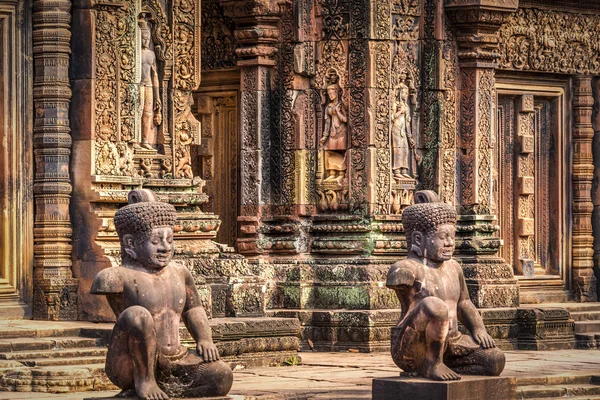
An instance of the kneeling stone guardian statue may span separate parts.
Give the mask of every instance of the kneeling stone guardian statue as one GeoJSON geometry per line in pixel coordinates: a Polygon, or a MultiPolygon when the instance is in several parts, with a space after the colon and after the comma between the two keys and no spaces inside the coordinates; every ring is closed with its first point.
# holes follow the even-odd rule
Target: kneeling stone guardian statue
{"type": "Polygon", "coordinates": [[[480,315],[469,297],[466,283],[461,266],[453,259],[457,215],[453,206],[439,202],[436,193],[429,191],[422,191],[415,194],[415,204],[406,208],[401,216],[406,235],[409,252],[407,258],[392,265],[387,276],[387,286],[395,291],[401,304],[402,318],[392,330],[391,354],[395,364],[406,373],[443,381],[460,379],[460,374],[498,376],[505,366],[505,355],[499,350],[486,330],[480,315]],[[459,320],[471,334],[462,334],[458,329],[459,320]]]}
{"type": "Polygon", "coordinates": [[[160,400],[172,397],[205,397],[226,395],[232,386],[233,376],[231,369],[219,357],[218,351],[212,340],[211,330],[191,273],[185,266],[172,262],[174,252],[173,229],[176,219],[176,211],[172,205],[157,201],[153,191],[142,189],[129,192],[129,204],[119,209],[114,216],[115,226],[120,239],[123,266],[107,268],[98,273],[92,284],[91,293],[105,295],[117,318],[110,340],[105,369],[110,380],[123,390],[117,397],[127,397],[136,395],[142,400],[160,400]],[[179,328],[181,318],[197,343],[196,350],[188,349],[180,344],[179,328]]]}

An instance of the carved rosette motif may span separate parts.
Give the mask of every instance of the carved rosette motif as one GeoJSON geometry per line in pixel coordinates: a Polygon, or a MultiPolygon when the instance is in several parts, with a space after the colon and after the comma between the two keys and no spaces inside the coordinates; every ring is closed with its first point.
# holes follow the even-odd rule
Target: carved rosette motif
{"type": "Polygon", "coordinates": [[[33,48],[35,71],[33,95],[35,111],[34,128],[35,183],[33,189],[35,205],[34,244],[34,318],[50,320],[75,320],[77,316],[77,279],[72,278],[71,243],[72,230],[70,218],[70,196],[72,189],[69,169],[72,141],[69,126],[69,107],[71,96],[69,77],[71,2],[67,0],[34,0],[33,5],[33,48]]]}

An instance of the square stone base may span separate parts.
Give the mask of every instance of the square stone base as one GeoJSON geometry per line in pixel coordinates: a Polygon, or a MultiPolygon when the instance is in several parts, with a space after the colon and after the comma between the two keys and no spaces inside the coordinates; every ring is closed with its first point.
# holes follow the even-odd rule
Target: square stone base
{"type": "Polygon", "coordinates": [[[512,398],[512,391],[509,377],[462,376],[461,380],[443,382],[420,378],[412,378],[394,377],[374,379],[372,387],[372,400],[506,400],[512,398]]]}

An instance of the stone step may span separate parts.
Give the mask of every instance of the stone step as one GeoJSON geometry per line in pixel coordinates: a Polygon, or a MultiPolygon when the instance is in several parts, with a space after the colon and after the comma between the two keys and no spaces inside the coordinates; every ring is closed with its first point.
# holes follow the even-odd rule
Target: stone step
{"type": "MultiPolygon", "coordinates": [[[[0,387],[4,390],[23,392],[71,393],[72,392],[112,390],[119,389],[111,383],[104,373],[104,363],[99,364],[75,365],[46,366],[43,368],[21,368],[5,371],[0,375],[0,387]]],[[[37,397],[32,394],[31,398],[37,397]]]]}
{"type": "Polygon", "coordinates": [[[30,367],[62,366],[83,366],[91,364],[101,364],[105,363],[106,358],[103,354],[102,356],[73,357],[61,358],[39,358],[33,359],[19,360],[23,365],[30,367]]]}
{"type": "Polygon", "coordinates": [[[533,385],[519,386],[516,391],[515,398],[520,399],[547,398],[571,398],[574,396],[587,396],[591,395],[596,396],[600,396],[600,385],[579,383],[579,384],[544,385],[533,385]]]}
{"type": "Polygon", "coordinates": [[[29,350],[44,350],[89,347],[95,347],[97,343],[96,338],[88,338],[73,336],[65,336],[67,337],[45,338],[29,338],[25,337],[8,339],[0,339],[0,352],[9,352],[29,350]]]}
{"type": "Polygon", "coordinates": [[[107,348],[101,347],[87,347],[85,348],[80,348],[56,350],[23,351],[0,353],[0,359],[5,360],[14,360],[19,361],[33,359],[45,359],[81,357],[100,356],[105,356],[107,352],[107,348]]]}
{"type": "Polygon", "coordinates": [[[600,332],[600,320],[598,321],[578,321],[575,323],[575,327],[574,329],[575,333],[585,333],[600,332]]]}
{"type": "Polygon", "coordinates": [[[584,311],[571,311],[570,314],[574,321],[578,322],[579,321],[600,321],[600,310],[589,310],[584,311]]]}
{"type": "Polygon", "coordinates": [[[78,336],[80,332],[81,328],[79,327],[74,327],[62,328],[59,327],[55,328],[27,329],[21,329],[17,328],[13,329],[0,329],[0,339],[4,339],[21,338],[28,337],[30,338],[35,337],[40,338],[74,336],[78,336]]]}
{"type": "Polygon", "coordinates": [[[551,385],[574,384],[587,384],[594,383],[592,384],[600,383],[595,375],[578,374],[574,375],[566,374],[564,375],[534,376],[520,376],[514,377],[514,381],[518,387],[532,385],[551,385]]]}
{"type": "Polygon", "coordinates": [[[575,334],[577,348],[580,349],[587,349],[585,350],[594,349],[600,349],[600,332],[592,332],[588,333],[579,333],[575,334]]]}
{"type": "Polygon", "coordinates": [[[585,303],[567,302],[562,303],[545,303],[543,307],[558,308],[564,308],[571,312],[577,312],[588,311],[586,312],[600,311],[600,302],[585,303]]]}

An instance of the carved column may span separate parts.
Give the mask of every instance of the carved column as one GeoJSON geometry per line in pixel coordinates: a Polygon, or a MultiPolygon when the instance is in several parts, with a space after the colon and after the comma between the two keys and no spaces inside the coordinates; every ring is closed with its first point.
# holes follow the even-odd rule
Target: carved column
{"type": "Polygon", "coordinates": [[[270,140],[271,122],[271,77],[276,62],[275,58],[279,33],[278,25],[279,17],[277,4],[268,0],[221,0],[225,15],[231,17],[236,23],[235,36],[239,45],[236,51],[241,74],[241,133],[240,162],[243,167],[241,171],[240,197],[239,236],[237,242],[238,252],[245,254],[257,254],[263,252],[258,243],[258,225],[264,210],[264,206],[270,203],[271,191],[269,182],[270,176],[270,156],[271,144],[270,140]]]}
{"type": "Polygon", "coordinates": [[[496,234],[498,228],[493,206],[493,139],[496,104],[495,85],[495,71],[498,55],[498,38],[496,33],[508,15],[517,9],[518,1],[491,1],[479,0],[457,1],[448,1],[445,6],[451,21],[457,29],[458,54],[460,71],[460,137],[459,141],[460,213],[457,231],[457,256],[461,258],[472,301],[479,307],[518,306],[518,287],[511,267],[496,255],[501,243],[496,234]]]}
{"type": "Polygon", "coordinates": [[[592,212],[594,208],[591,197],[592,191],[592,180],[594,176],[594,168],[592,152],[592,142],[594,135],[594,130],[592,126],[592,112],[594,101],[592,94],[592,76],[578,76],[573,80],[573,173],[572,177],[573,189],[573,218],[572,283],[575,294],[577,300],[583,302],[597,301],[596,280],[593,270],[593,261],[592,212]]]}
{"type": "Polygon", "coordinates": [[[34,131],[35,181],[34,185],[35,207],[34,244],[35,259],[34,268],[34,319],[68,320],[77,318],[77,280],[73,278],[71,268],[71,237],[72,231],[69,211],[71,188],[69,166],[72,142],[69,125],[69,107],[71,96],[69,76],[71,0],[35,0],[33,4],[33,48],[35,68],[35,76],[33,93],[35,110],[34,131]]]}
{"type": "MultiPolygon", "coordinates": [[[[594,176],[592,184],[592,201],[594,206],[594,210],[592,214],[592,223],[594,242],[594,269],[596,277],[600,276],[600,78],[596,77],[593,81],[593,94],[594,100],[592,124],[593,122],[594,136],[592,146],[594,170],[594,176]]],[[[598,293],[598,279],[597,282],[597,289],[596,293],[598,293]]]]}

